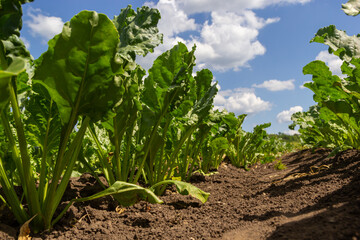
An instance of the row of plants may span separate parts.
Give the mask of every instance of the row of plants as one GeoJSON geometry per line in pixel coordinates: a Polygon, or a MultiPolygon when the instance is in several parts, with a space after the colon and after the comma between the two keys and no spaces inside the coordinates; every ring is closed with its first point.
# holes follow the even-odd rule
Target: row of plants
{"type": "Polygon", "coordinates": [[[265,130],[271,124],[263,124],[255,127],[253,132],[245,132],[241,127],[246,115],[236,117],[234,113],[213,110],[213,100],[217,92],[216,84],[212,84],[213,74],[205,68],[193,74],[195,45],[190,51],[181,42],[157,58],[147,73],[136,62],[136,55],[146,55],[162,42],[162,36],[156,27],[160,17],[158,10],[145,7],[134,10],[129,6],[111,20],[106,15],[91,11],[82,11],[64,25],[62,32],[48,42],[49,48],[38,59],[34,60],[20,39],[22,5],[32,0],[1,0],[0,10],[0,111],[1,115],[0,130],[0,181],[2,193],[0,199],[10,208],[20,225],[33,218],[31,225],[34,232],[51,228],[63,215],[72,203],[90,200],[111,194],[123,206],[129,206],[140,200],[156,203],[162,202],[158,196],[162,194],[168,184],[174,184],[179,193],[191,195],[206,203],[209,194],[186,182],[195,170],[205,174],[213,169],[217,169],[226,155],[235,166],[246,168],[259,161],[273,161],[278,153],[286,150],[285,145],[275,137],[268,136],[265,130]],[[71,177],[89,171],[98,179],[100,174],[105,177],[107,184],[100,183],[105,190],[87,198],[73,199],[59,215],[55,214],[71,177]],[[18,196],[14,186],[22,186],[22,195],[18,196]]]}
{"type": "MultiPolygon", "coordinates": [[[[360,149],[360,77],[359,73],[360,65],[360,41],[359,36],[348,36],[345,31],[338,30],[333,24],[319,30],[311,41],[325,44],[329,46],[329,52],[339,57],[343,62],[341,68],[342,74],[346,77],[341,77],[332,74],[329,68],[324,62],[317,60],[310,63],[303,68],[304,74],[312,74],[312,81],[303,85],[314,92],[313,100],[318,104],[309,108],[308,112],[299,112],[292,115],[293,124],[289,126],[291,130],[298,126],[301,137],[302,143],[309,147],[325,147],[334,149],[337,151],[353,148],[360,149]]],[[[342,6],[344,11],[347,15],[355,16],[359,14],[360,10],[358,0],[351,0],[342,6]]]]}

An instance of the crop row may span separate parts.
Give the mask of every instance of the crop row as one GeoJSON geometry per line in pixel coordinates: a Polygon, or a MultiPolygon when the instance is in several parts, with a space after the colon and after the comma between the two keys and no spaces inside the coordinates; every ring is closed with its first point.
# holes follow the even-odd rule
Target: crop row
{"type": "Polygon", "coordinates": [[[245,132],[241,127],[246,115],[236,116],[232,113],[213,110],[213,100],[217,92],[217,86],[213,82],[212,73],[206,69],[193,73],[195,62],[195,45],[190,51],[181,42],[158,57],[147,73],[135,61],[137,55],[146,55],[162,42],[162,35],[158,32],[157,25],[160,15],[156,9],[143,7],[135,11],[128,7],[111,21],[106,15],[90,11],[82,11],[64,25],[62,32],[49,41],[47,51],[34,61],[20,39],[22,4],[30,1],[6,0],[1,2],[0,21],[0,57],[1,61],[0,76],[0,182],[3,193],[0,198],[11,210],[20,225],[33,218],[31,225],[34,232],[50,228],[58,221],[73,202],[86,201],[111,194],[122,206],[128,206],[142,199],[154,203],[162,203],[158,196],[164,192],[166,185],[174,183],[179,193],[192,195],[205,203],[209,194],[186,182],[195,171],[206,174],[213,169],[217,169],[226,155],[234,165],[245,168],[258,161],[273,161],[278,151],[286,151],[286,146],[274,137],[269,137],[264,130],[271,124],[263,124],[255,127],[253,132],[245,132]],[[100,173],[105,176],[107,184],[101,183],[105,190],[89,197],[72,200],[59,215],[54,216],[71,177],[84,172],[91,172],[97,179],[100,173]],[[13,187],[22,186],[22,196],[18,196],[13,187]]]}

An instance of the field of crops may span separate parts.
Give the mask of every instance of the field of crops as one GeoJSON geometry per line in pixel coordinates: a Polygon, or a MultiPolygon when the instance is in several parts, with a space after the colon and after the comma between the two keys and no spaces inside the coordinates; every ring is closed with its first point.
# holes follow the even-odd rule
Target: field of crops
{"type": "MultiPolygon", "coordinates": [[[[321,239],[360,239],[360,201],[359,197],[360,187],[360,151],[348,150],[334,157],[326,158],[330,150],[320,149],[315,151],[305,150],[285,155],[282,160],[288,168],[282,171],[274,169],[275,162],[256,166],[247,171],[237,168],[226,162],[221,165],[218,173],[208,176],[196,175],[190,180],[193,184],[211,194],[206,205],[190,197],[179,195],[170,187],[162,198],[164,204],[149,204],[142,202],[126,208],[117,208],[117,202],[110,197],[97,200],[74,204],[51,232],[33,235],[33,239],[182,239],[221,239],[225,240],[262,239],[321,239]]],[[[77,196],[82,198],[102,189],[95,178],[88,174],[80,178],[72,179],[61,206],[65,206],[67,201],[77,196]]],[[[0,222],[4,222],[8,225],[0,224],[0,239],[16,239],[18,228],[9,226],[16,226],[15,218],[11,220],[9,211],[5,211],[0,218],[0,222]]]]}
{"type": "MultiPolygon", "coordinates": [[[[360,101],[360,41],[358,36],[350,36],[332,26],[320,29],[312,41],[329,45],[329,51],[343,59],[342,71],[349,77],[341,78],[333,74],[322,61],[315,61],[304,67],[304,74],[313,74],[313,82],[304,85],[314,92],[314,100],[318,103],[306,112],[293,114],[291,128],[299,127],[301,142],[294,145],[280,136],[267,134],[266,130],[272,123],[256,125],[251,133],[241,129],[246,114],[236,116],[231,112],[214,110],[213,101],[218,89],[210,70],[206,69],[194,72],[196,46],[189,50],[183,43],[179,43],[159,56],[147,72],[135,62],[138,55],[146,55],[164,40],[157,27],[161,15],[157,9],[144,7],[133,10],[130,5],[112,20],[103,14],[92,11],[81,11],[64,25],[62,32],[49,41],[47,51],[34,61],[20,38],[22,23],[22,4],[31,4],[32,0],[1,0],[0,10],[0,186],[0,238],[30,237],[45,239],[91,238],[108,239],[121,235],[123,239],[209,239],[222,237],[224,233],[237,228],[244,229],[229,235],[229,239],[244,234],[241,239],[265,239],[296,238],[290,224],[311,217],[327,219],[331,211],[343,213],[329,220],[335,227],[325,235],[324,228],[318,225],[317,236],[333,236],[337,239],[359,238],[359,171],[360,101]],[[316,149],[321,147],[327,150],[304,150],[279,158],[286,153],[294,151],[294,147],[316,149]],[[257,236],[251,236],[248,227],[262,229],[257,236]],[[355,204],[351,211],[346,204],[355,204]],[[349,229],[339,230],[346,223],[349,229]],[[286,200],[287,204],[279,205],[286,200]]],[[[342,9],[349,15],[359,14],[359,1],[350,0],[342,9]]]]}

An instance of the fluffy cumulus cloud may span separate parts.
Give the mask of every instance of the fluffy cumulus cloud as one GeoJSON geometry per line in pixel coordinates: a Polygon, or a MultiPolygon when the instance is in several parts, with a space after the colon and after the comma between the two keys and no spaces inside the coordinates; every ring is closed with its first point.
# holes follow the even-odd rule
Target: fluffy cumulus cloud
{"type": "Polygon", "coordinates": [[[291,117],[294,113],[303,111],[303,108],[300,106],[293,106],[295,107],[291,107],[289,110],[285,110],[281,112],[277,115],[277,120],[279,123],[290,122],[291,122],[291,117]]]}
{"type": "Polygon", "coordinates": [[[238,70],[242,67],[248,66],[248,62],[256,57],[256,56],[265,54],[266,50],[264,46],[257,40],[259,30],[268,24],[278,21],[280,19],[264,19],[256,17],[252,11],[245,11],[241,14],[230,12],[223,14],[216,12],[211,12],[211,24],[207,21],[201,26],[200,36],[191,38],[193,39],[187,42],[191,45],[196,44],[197,46],[197,50],[196,54],[198,61],[205,67],[220,71],[225,71],[229,69],[238,70]]]}
{"type": "Polygon", "coordinates": [[[239,89],[219,91],[214,100],[215,109],[225,109],[236,114],[254,114],[262,111],[271,110],[271,103],[263,100],[255,94],[254,89],[238,88],[239,89]]]}
{"type": "Polygon", "coordinates": [[[29,8],[27,15],[29,18],[29,20],[26,20],[25,23],[30,29],[30,31],[33,37],[39,37],[43,39],[41,40],[45,43],[50,39],[54,37],[54,36],[62,31],[63,25],[64,23],[61,18],[53,16],[47,16],[43,15],[40,9],[37,9],[29,8]]]}
{"type": "Polygon", "coordinates": [[[294,82],[295,80],[293,79],[292,79],[285,81],[275,80],[271,80],[265,81],[261,84],[254,84],[251,86],[258,88],[264,88],[270,91],[277,91],[290,90],[294,90],[295,88],[294,82]]]}
{"type": "Polygon", "coordinates": [[[341,66],[343,62],[340,58],[332,54],[329,54],[327,50],[323,50],[325,51],[321,51],[316,57],[316,60],[320,60],[326,63],[327,65],[334,75],[338,75],[340,77],[344,77],[346,76],[342,74],[341,70],[341,66]]]}
{"type": "Polygon", "coordinates": [[[164,45],[158,47],[155,52],[144,59],[139,58],[140,62],[145,68],[149,68],[154,58],[175,44],[179,41],[184,42],[190,49],[195,43],[197,47],[196,55],[198,67],[206,67],[212,70],[224,71],[231,70],[237,71],[245,67],[249,67],[249,62],[257,56],[265,54],[266,49],[258,39],[259,31],[267,25],[277,22],[281,19],[276,17],[266,19],[259,17],[254,13],[253,9],[257,9],[264,8],[271,5],[292,4],[303,4],[312,0],[229,0],[225,1],[211,0],[159,0],[155,5],[154,1],[145,3],[145,5],[158,8],[161,13],[162,17],[159,23],[159,28],[160,32],[164,33],[164,45]],[[201,13],[206,12],[211,13],[208,20],[197,24],[191,14],[201,13]]]}

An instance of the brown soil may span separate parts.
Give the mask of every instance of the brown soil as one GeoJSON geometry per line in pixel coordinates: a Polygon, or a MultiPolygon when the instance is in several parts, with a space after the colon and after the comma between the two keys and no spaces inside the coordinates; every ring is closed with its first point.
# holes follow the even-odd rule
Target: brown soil
{"type": "MultiPolygon", "coordinates": [[[[360,151],[349,150],[335,156],[326,158],[331,151],[320,149],[315,151],[305,150],[285,155],[281,160],[288,168],[284,170],[274,170],[274,163],[254,166],[250,171],[238,169],[227,163],[223,163],[218,173],[210,176],[193,178],[193,184],[212,194],[207,203],[203,204],[188,196],[182,196],[170,190],[161,198],[165,203],[161,205],[155,205],[142,202],[120,211],[111,197],[79,204],[71,207],[65,217],[49,232],[33,235],[33,239],[175,239],[319,239],[341,239],[360,240],[360,151]]],[[[78,179],[73,179],[64,199],[66,201],[77,196],[86,196],[101,190],[94,178],[87,174],[78,179]]],[[[0,239],[16,239],[19,229],[12,218],[3,212],[0,222],[0,239]]]]}

